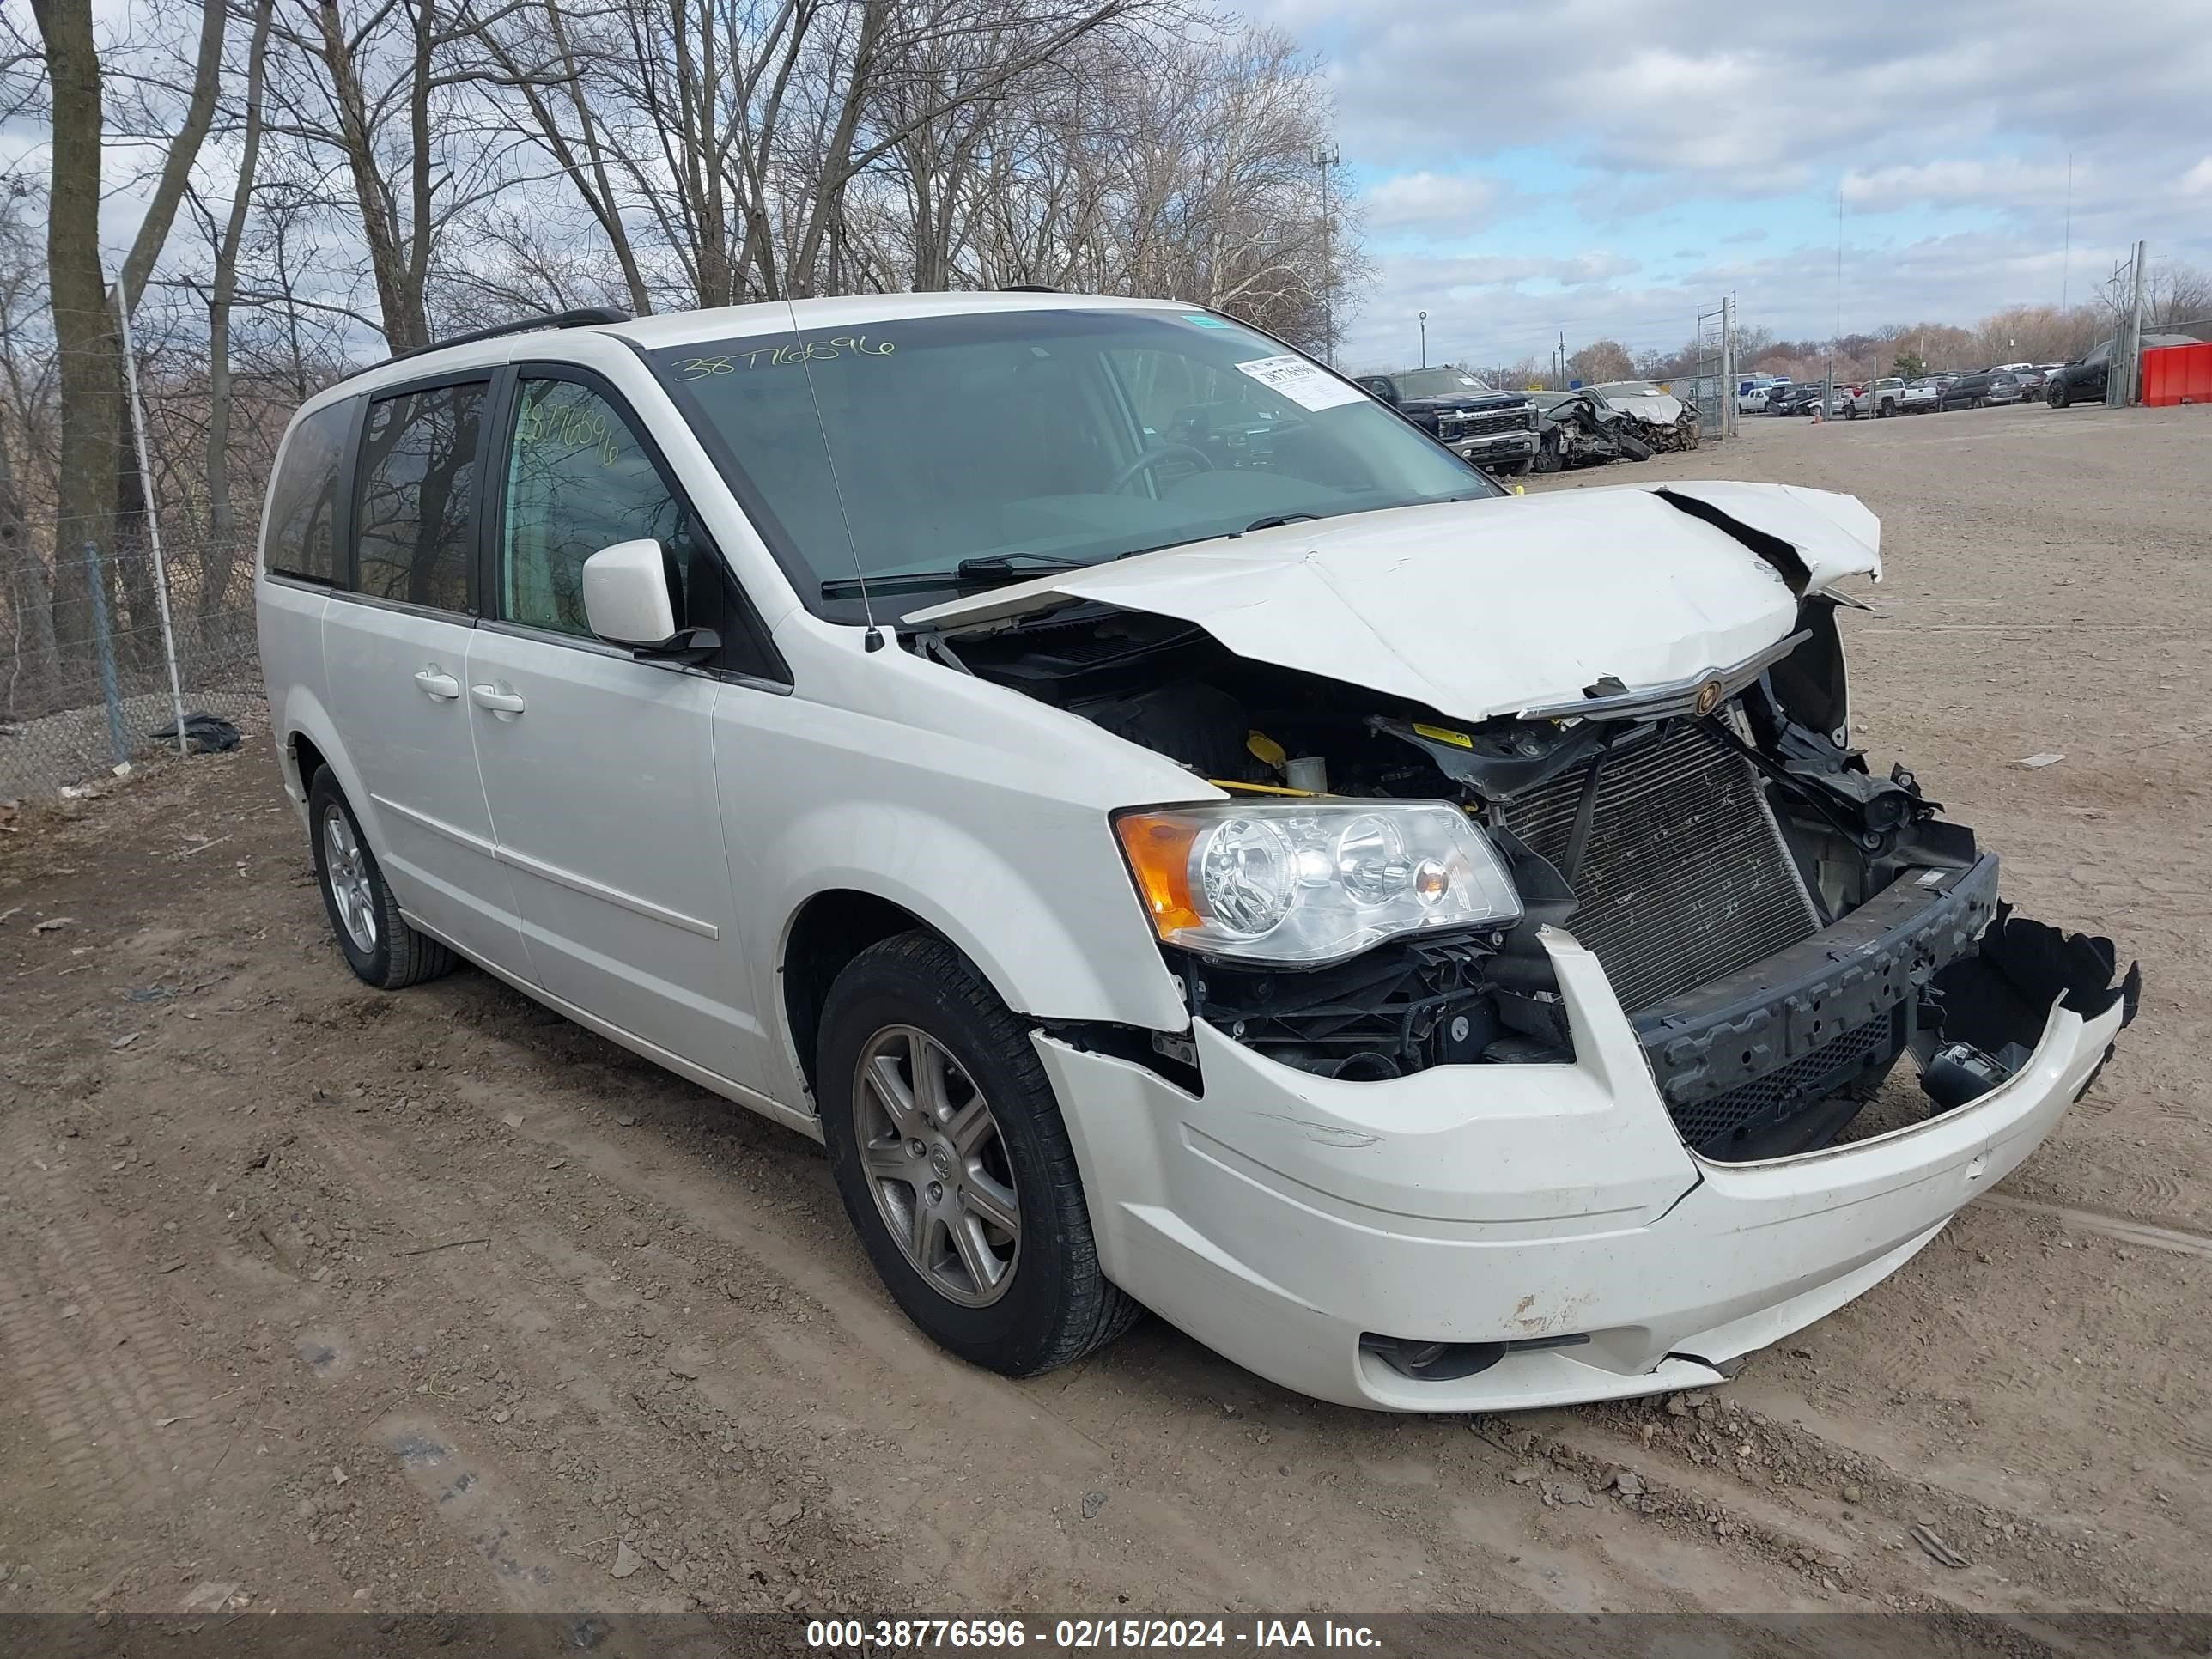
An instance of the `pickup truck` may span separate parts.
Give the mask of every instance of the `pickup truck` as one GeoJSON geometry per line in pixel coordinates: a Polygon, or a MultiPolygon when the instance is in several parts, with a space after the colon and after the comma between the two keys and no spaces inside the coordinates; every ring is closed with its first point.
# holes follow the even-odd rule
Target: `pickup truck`
{"type": "Polygon", "coordinates": [[[1933,386],[1909,384],[1899,378],[1884,378],[1868,385],[1850,386],[1839,400],[1844,417],[1853,419],[1867,414],[1880,418],[1936,410],[1940,398],[1933,386]]]}
{"type": "Polygon", "coordinates": [[[1470,370],[1449,365],[1358,376],[1358,384],[1396,409],[1469,461],[1498,472],[1526,473],[1535,460],[1540,446],[1540,416],[1528,395],[1495,391],[1470,370]]]}

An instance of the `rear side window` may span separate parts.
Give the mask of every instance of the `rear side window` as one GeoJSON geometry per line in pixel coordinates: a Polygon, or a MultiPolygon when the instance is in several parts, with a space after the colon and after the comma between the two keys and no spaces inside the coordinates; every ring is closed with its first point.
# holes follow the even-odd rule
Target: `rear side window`
{"type": "Polygon", "coordinates": [[[264,539],[266,567],[270,573],[331,583],[341,582],[343,574],[337,538],[336,520],[344,446],[357,404],[348,402],[329,406],[298,421],[287,441],[270,492],[264,539]]]}
{"type": "Polygon", "coordinates": [[[469,574],[473,562],[473,510],[485,383],[426,388],[370,403],[363,435],[358,519],[356,587],[364,595],[455,611],[470,610],[469,574]]]}

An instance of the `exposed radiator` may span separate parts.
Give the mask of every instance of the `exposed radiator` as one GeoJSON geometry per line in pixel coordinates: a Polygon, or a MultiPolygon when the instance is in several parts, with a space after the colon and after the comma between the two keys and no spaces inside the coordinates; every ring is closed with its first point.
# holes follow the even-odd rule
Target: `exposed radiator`
{"type": "MultiPolygon", "coordinates": [[[[1594,811],[1577,872],[1570,876],[1579,902],[1568,929],[1598,957],[1626,1011],[1633,1012],[1741,968],[1814,933],[1820,923],[1749,761],[1703,726],[1686,720],[1635,747],[1601,757],[1594,811]]],[[[1568,849],[1589,774],[1585,766],[1507,804],[1503,822],[1529,847],[1566,872],[1568,849]]]]}

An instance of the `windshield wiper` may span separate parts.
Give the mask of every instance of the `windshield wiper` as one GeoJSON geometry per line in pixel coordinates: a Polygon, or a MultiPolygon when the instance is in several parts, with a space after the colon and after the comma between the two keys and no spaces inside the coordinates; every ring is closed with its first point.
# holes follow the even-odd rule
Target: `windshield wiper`
{"type": "Polygon", "coordinates": [[[1321,515],[1307,512],[1297,512],[1261,517],[1246,525],[1242,534],[1288,525],[1295,522],[1316,520],[1321,515]]]}
{"type": "Polygon", "coordinates": [[[878,576],[841,578],[823,581],[820,591],[824,599],[850,598],[866,592],[901,592],[1018,580],[1035,574],[1047,574],[1090,568],[1091,562],[1067,560],[1024,552],[965,558],[950,570],[893,573],[878,576]]]}

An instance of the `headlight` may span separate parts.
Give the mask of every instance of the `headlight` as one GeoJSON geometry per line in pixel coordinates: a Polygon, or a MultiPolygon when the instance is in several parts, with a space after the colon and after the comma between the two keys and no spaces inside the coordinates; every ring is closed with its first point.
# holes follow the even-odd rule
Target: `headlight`
{"type": "Polygon", "coordinates": [[[1440,928],[1512,924],[1523,908],[1502,860],[1482,832],[1456,807],[1439,802],[1236,803],[1124,813],[1115,823],[1138,888],[1161,940],[1214,955],[1285,963],[1316,963],[1340,959],[1396,934],[1440,928]]]}

